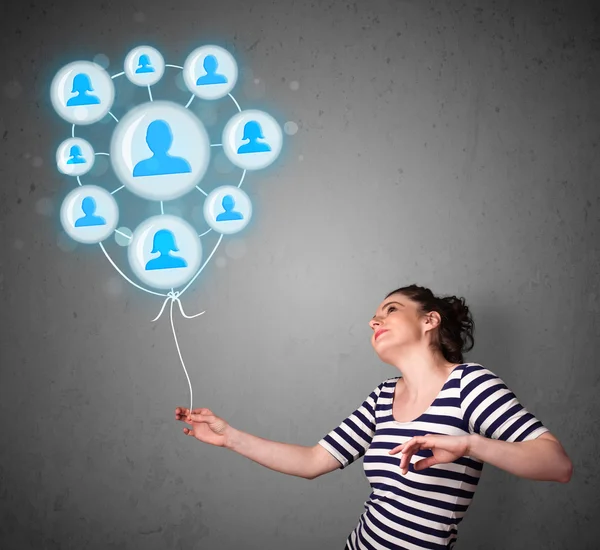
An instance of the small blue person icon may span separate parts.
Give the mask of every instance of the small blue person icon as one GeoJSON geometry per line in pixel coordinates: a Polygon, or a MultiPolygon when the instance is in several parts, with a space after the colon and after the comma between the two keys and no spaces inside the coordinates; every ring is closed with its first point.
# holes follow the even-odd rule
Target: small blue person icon
{"type": "Polygon", "coordinates": [[[77,93],[77,95],[69,99],[66,103],[67,107],[73,106],[92,105],[100,104],[101,102],[97,96],[88,94],[94,90],[89,75],[85,73],[80,73],[74,76],[72,89],[71,93],[77,93]]]}
{"type": "Polygon", "coordinates": [[[75,227],[86,227],[93,226],[106,225],[106,220],[102,217],[95,215],[96,207],[96,200],[91,196],[83,198],[81,208],[84,213],[84,216],[76,220],[75,227]]]}
{"type": "Polygon", "coordinates": [[[256,140],[261,139],[265,139],[262,130],[261,125],[256,121],[250,121],[245,124],[242,140],[248,140],[248,143],[242,145],[238,148],[237,153],[240,154],[266,152],[271,151],[271,147],[266,143],[261,143],[256,140]]]}
{"type": "Polygon", "coordinates": [[[159,253],[159,257],[150,260],[146,263],[145,270],[155,270],[188,267],[187,261],[180,257],[173,256],[169,253],[179,251],[176,245],[174,233],[167,229],[160,229],[154,234],[152,254],[159,253]]]}
{"type": "Polygon", "coordinates": [[[227,221],[240,220],[244,219],[241,213],[233,210],[235,205],[235,201],[232,195],[225,195],[222,200],[222,206],[225,211],[218,215],[217,214],[216,221],[227,221]]]}
{"type": "Polygon", "coordinates": [[[172,145],[173,137],[171,129],[168,123],[163,120],[155,120],[149,124],[146,134],[146,143],[153,154],[150,158],[139,161],[135,166],[133,172],[133,177],[137,177],[189,173],[191,172],[191,165],[183,158],[169,155],[168,152],[172,145]]]}
{"type": "Polygon", "coordinates": [[[206,73],[206,74],[198,78],[195,85],[227,84],[228,80],[227,77],[224,75],[216,73],[218,66],[218,62],[217,58],[213,55],[207,55],[203,62],[203,67],[206,73]]]}
{"type": "Polygon", "coordinates": [[[152,65],[149,56],[146,54],[142,54],[139,58],[138,63],[138,67],[135,72],[136,74],[145,73],[154,73],[155,69],[152,65]]]}
{"type": "Polygon", "coordinates": [[[86,163],[86,161],[82,154],[81,148],[77,145],[73,145],[70,149],[69,158],[66,162],[66,164],[82,164],[86,163]]]}

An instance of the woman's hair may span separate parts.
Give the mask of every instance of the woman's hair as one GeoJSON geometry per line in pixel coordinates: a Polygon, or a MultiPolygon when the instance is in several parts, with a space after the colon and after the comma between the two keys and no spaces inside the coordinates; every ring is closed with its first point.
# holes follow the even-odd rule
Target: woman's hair
{"type": "Polygon", "coordinates": [[[459,298],[455,296],[445,297],[436,297],[430,289],[413,284],[395,290],[389,293],[386,297],[399,293],[420,304],[419,313],[423,315],[435,310],[441,315],[441,323],[432,338],[432,345],[440,350],[447,361],[454,363],[463,363],[463,351],[470,351],[474,346],[474,321],[464,298],[459,298]]]}

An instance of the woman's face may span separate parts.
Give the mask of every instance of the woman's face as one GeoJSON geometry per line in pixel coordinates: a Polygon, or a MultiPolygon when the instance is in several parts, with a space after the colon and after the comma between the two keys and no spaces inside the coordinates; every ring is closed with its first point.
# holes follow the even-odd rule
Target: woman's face
{"type": "Polygon", "coordinates": [[[399,293],[390,296],[381,303],[369,324],[373,331],[371,342],[377,353],[381,356],[386,354],[385,352],[404,345],[417,342],[422,338],[420,318],[418,312],[418,304],[399,293]]]}

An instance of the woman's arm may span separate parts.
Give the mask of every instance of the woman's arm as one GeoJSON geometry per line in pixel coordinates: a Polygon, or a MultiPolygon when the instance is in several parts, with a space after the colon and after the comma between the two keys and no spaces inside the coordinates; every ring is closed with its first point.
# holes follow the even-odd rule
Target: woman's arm
{"type": "Polygon", "coordinates": [[[469,446],[468,455],[520,477],[534,480],[566,483],[570,481],[573,471],[573,465],[561,444],[554,436],[547,432],[533,440],[518,442],[510,442],[489,438],[476,434],[469,435],[469,446]]]}
{"type": "Polygon", "coordinates": [[[272,441],[235,429],[230,426],[227,435],[225,447],[261,465],[278,472],[307,479],[313,479],[315,467],[315,455],[311,447],[272,441]]]}

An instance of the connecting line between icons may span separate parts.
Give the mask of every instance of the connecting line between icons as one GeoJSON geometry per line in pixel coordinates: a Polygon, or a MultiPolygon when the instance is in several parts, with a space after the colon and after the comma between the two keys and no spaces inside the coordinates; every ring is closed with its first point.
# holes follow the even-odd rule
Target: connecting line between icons
{"type": "Polygon", "coordinates": [[[148,90],[149,98],[152,103],[153,99],[153,98],[150,85],[147,86],[148,90]]]}

